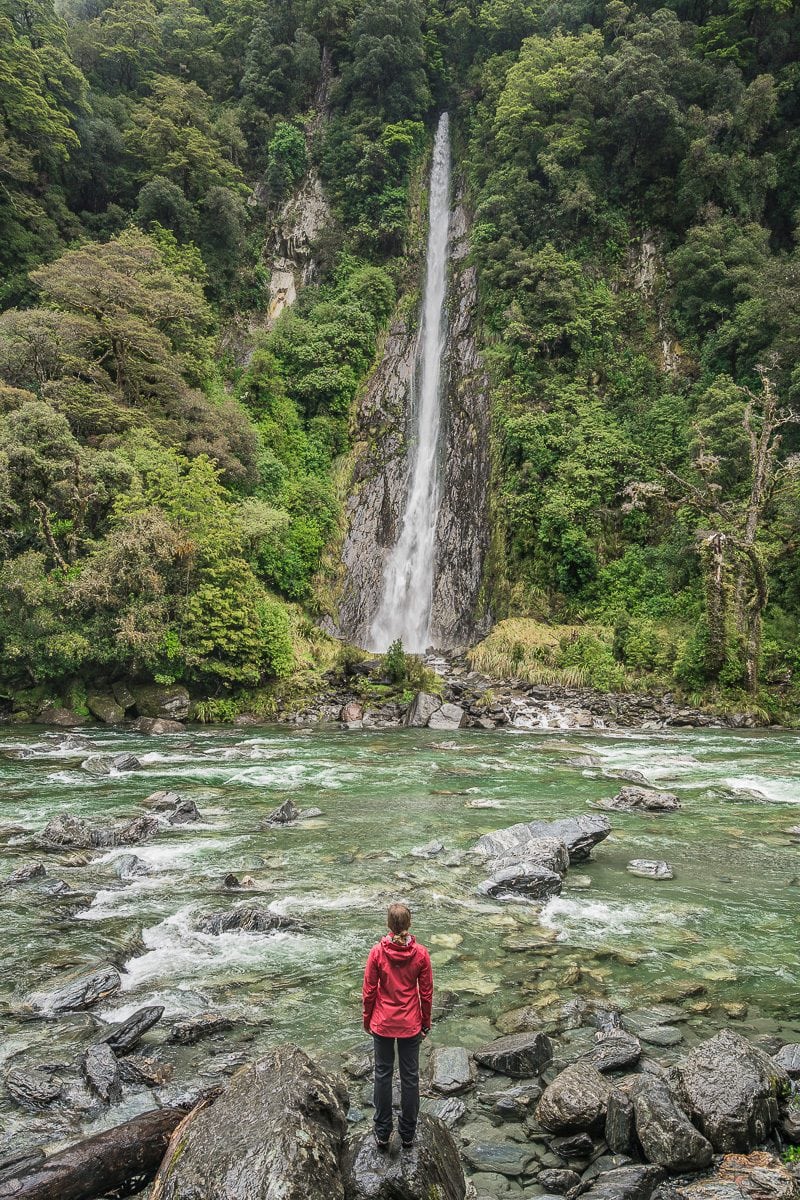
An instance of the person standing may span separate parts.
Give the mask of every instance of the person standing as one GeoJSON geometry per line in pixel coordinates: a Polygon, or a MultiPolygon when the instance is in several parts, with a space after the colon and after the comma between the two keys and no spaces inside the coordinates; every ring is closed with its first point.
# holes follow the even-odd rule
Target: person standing
{"type": "Polygon", "coordinates": [[[428,950],[410,934],[411,912],[405,904],[392,903],[387,913],[388,933],[370,950],[365,969],[363,985],[363,1023],[365,1031],[372,1034],[374,1045],[374,1135],[380,1149],[388,1148],[392,1131],[392,1089],[396,1043],[399,1062],[401,1097],[399,1130],[403,1147],[407,1149],[413,1145],[419,1108],[419,1051],[421,1042],[430,1032],[433,989],[432,967],[428,950]]]}

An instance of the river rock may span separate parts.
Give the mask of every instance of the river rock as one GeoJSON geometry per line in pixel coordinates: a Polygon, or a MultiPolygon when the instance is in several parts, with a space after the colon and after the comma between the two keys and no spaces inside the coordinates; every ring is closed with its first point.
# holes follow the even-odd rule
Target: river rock
{"type": "Polygon", "coordinates": [[[692,1124],[674,1099],[666,1082],[652,1076],[642,1076],[632,1091],[636,1131],[645,1157],[649,1162],[663,1166],[674,1172],[698,1171],[710,1165],[713,1153],[712,1145],[692,1124]]]}
{"type": "Polygon", "coordinates": [[[436,856],[444,850],[444,843],[437,839],[433,839],[427,843],[413,848],[410,852],[412,856],[420,858],[431,858],[436,856]]]}
{"type": "Polygon", "coordinates": [[[564,1194],[581,1183],[581,1176],[576,1172],[568,1169],[550,1168],[544,1168],[536,1175],[536,1183],[548,1193],[555,1194],[564,1194]]]}
{"type": "Polygon", "coordinates": [[[638,1038],[622,1029],[612,1029],[608,1031],[600,1031],[595,1036],[595,1043],[587,1058],[600,1072],[608,1072],[632,1067],[641,1057],[641,1045],[638,1038]]]}
{"type": "Polygon", "coordinates": [[[202,1038],[226,1031],[233,1028],[234,1022],[231,1018],[215,1012],[204,1012],[174,1023],[168,1038],[169,1042],[185,1045],[191,1045],[196,1043],[202,1038]]]}
{"type": "Polygon", "coordinates": [[[491,1172],[512,1178],[531,1173],[536,1162],[536,1156],[530,1144],[508,1141],[490,1141],[476,1140],[464,1148],[463,1156],[473,1169],[482,1172],[491,1172]]]}
{"type": "Polygon", "coordinates": [[[271,812],[265,819],[265,824],[270,825],[284,825],[292,823],[299,820],[301,813],[291,798],[287,798],[282,804],[271,812]]]}
{"type": "Polygon", "coordinates": [[[170,825],[176,825],[192,823],[201,819],[201,815],[194,800],[190,798],[181,798],[173,810],[168,816],[167,820],[170,825]]]}
{"type": "Polygon", "coordinates": [[[124,752],[112,755],[92,754],[80,764],[88,773],[97,776],[109,775],[113,772],[122,773],[141,769],[142,764],[138,758],[132,754],[124,752]]]}
{"type": "Polygon", "coordinates": [[[666,1025],[659,1025],[640,1027],[638,1035],[640,1040],[650,1045],[666,1048],[677,1045],[683,1040],[683,1035],[676,1026],[666,1025]]]}
{"type": "Polygon", "coordinates": [[[3,886],[12,886],[46,876],[47,872],[43,864],[39,863],[28,863],[18,868],[3,881],[3,886]]]}
{"type": "Polygon", "coordinates": [[[147,875],[150,871],[149,865],[145,861],[133,854],[121,854],[112,861],[112,869],[117,878],[124,881],[147,875]]]}
{"type": "Polygon", "coordinates": [[[348,1097],[340,1081],[325,1072],[298,1048],[288,1045],[276,1048],[265,1057],[235,1075],[220,1098],[209,1107],[200,1104],[176,1130],[157,1174],[151,1200],[314,1200],[345,1200],[340,1163],[347,1122],[348,1097]]]}
{"type": "Polygon", "coordinates": [[[154,736],[184,732],[186,727],[184,723],[176,720],[154,717],[139,717],[133,722],[132,729],[142,734],[154,736]]]}
{"type": "Polygon", "coordinates": [[[666,1175],[664,1169],[656,1165],[647,1164],[625,1166],[604,1172],[596,1177],[590,1189],[582,1194],[592,1200],[649,1200],[666,1175]]]}
{"type": "Polygon", "coordinates": [[[533,862],[562,876],[566,874],[569,866],[569,853],[565,845],[555,838],[543,837],[526,841],[524,854],[520,855],[513,853],[504,854],[492,859],[492,870],[501,870],[521,862],[533,862]]]}
{"type": "Polygon", "coordinates": [[[773,1154],[765,1151],[755,1151],[748,1155],[732,1154],[723,1156],[715,1174],[696,1180],[678,1180],[665,1182],[654,1194],[654,1200],[796,1200],[800,1192],[797,1176],[773,1154]]]}
{"type": "Polygon", "coordinates": [[[601,802],[604,807],[617,811],[671,812],[678,810],[681,806],[677,796],[669,792],[635,786],[625,786],[612,799],[601,802]]]}
{"type": "Polygon", "coordinates": [[[483,1094],[480,1099],[484,1102],[490,1101],[494,1112],[499,1116],[505,1119],[521,1119],[525,1117],[540,1099],[543,1089],[539,1083],[524,1083],[489,1095],[483,1094]]]}
{"type": "Polygon", "coordinates": [[[442,707],[442,702],[440,698],[424,692],[418,692],[407,710],[404,723],[407,727],[418,728],[427,726],[432,715],[442,707]]]}
{"type": "Polygon", "coordinates": [[[122,1085],[118,1063],[111,1046],[104,1042],[88,1047],[85,1052],[82,1065],[84,1074],[90,1088],[104,1103],[117,1103],[122,1097],[122,1085]]]}
{"type": "Polygon", "coordinates": [[[65,728],[75,728],[87,724],[87,720],[77,713],[65,707],[49,706],[41,710],[34,718],[34,722],[38,724],[50,725],[65,728]]]}
{"type": "Polygon", "coordinates": [[[447,1095],[465,1091],[474,1084],[474,1068],[467,1050],[462,1047],[437,1047],[431,1052],[429,1065],[431,1086],[434,1090],[447,1095]]]}
{"type": "Polygon", "coordinates": [[[481,1047],[472,1053],[476,1062],[498,1073],[517,1078],[525,1078],[539,1076],[552,1059],[553,1051],[551,1040],[544,1032],[524,1032],[502,1037],[481,1047]]]}
{"type": "Polygon", "coordinates": [[[112,966],[108,965],[88,973],[80,973],[73,976],[66,984],[51,992],[34,993],[28,1000],[32,1007],[46,1015],[86,1009],[116,993],[121,987],[120,973],[112,966]]]}
{"type": "Polygon", "coordinates": [[[636,1129],[634,1105],[628,1093],[620,1088],[614,1088],[608,1097],[604,1137],[612,1153],[626,1155],[632,1158],[642,1157],[636,1129]]]}
{"type": "Polygon", "coordinates": [[[139,1009],[123,1021],[116,1024],[101,1037],[100,1042],[108,1045],[116,1055],[121,1056],[129,1054],[138,1044],[145,1033],[159,1022],[164,1012],[164,1006],[154,1005],[139,1009]]]}
{"type": "Polygon", "coordinates": [[[124,720],[125,711],[112,695],[100,693],[88,693],[86,702],[88,709],[97,719],[106,724],[117,724],[124,720]]]}
{"type": "Polygon", "coordinates": [[[173,1067],[154,1058],[138,1055],[129,1055],[119,1060],[119,1067],[120,1077],[123,1082],[152,1088],[161,1087],[171,1079],[173,1074],[173,1067]]]}
{"type": "Polygon", "coordinates": [[[601,1128],[605,1121],[608,1098],[612,1089],[605,1077],[589,1062],[579,1061],[566,1067],[545,1089],[536,1110],[536,1118],[542,1127],[551,1132],[564,1133],[595,1130],[601,1128]]]}
{"type": "Polygon", "coordinates": [[[593,847],[608,836],[612,825],[607,817],[597,814],[587,814],[572,818],[564,818],[549,822],[537,820],[518,824],[485,835],[478,840],[474,849],[488,858],[497,858],[507,855],[524,858],[527,843],[545,838],[553,838],[567,848],[570,863],[584,861],[589,858],[593,847]]]}
{"type": "Polygon", "coordinates": [[[784,1069],[764,1052],[742,1036],[730,1030],[724,1030],[692,1049],[678,1070],[681,1096],[693,1121],[718,1152],[748,1151],[766,1139],[779,1117],[778,1096],[789,1087],[789,1078],[784,1069]]]}
{"type": "Polygon", "coordinates": [[[773,1056],[774,1062],[793,1079],[800,1079],[800,1044],[794,1043],[785,1045],[773,1056]]]}
{"type": "Polygon", "coordinates": [[[670,864],[663,860],[634,859],[628,862],[627,867],[628,872],[636,876],[658,880],[674,880],[674,871],[670,864]]]}
{"type": "Polygon", "coordinates": [[[445,703],[432,713],[427,723],[429,728],[437,730],[457,730],[464,724],[465,716],[464,710],[458,705],[451,703],[445,703]]]}
{"type": "MultiPolygon", "coordinates": [[[[377,1148],[372,1131],[358,1136],[348,1147],[344,1163],[344,1194],[348,1200],[465,1200],[466,1185],[457,1145],[450,1131],[444,1123],[425,1113],[420,1113],[415,1142],[412,1148],[393,1157],[377,1148]]],[[[342,1193],[331,1191],[331,1200],[342,1193]]]]}
{"type": "Polygon", "coordinates": [[[457,1123],[463,1119],[467,1111],[465,1102],[457,1096],[450,1095],[423,1099],[421,1103],[421,1110],[445,1123],[449,1128],[453,1128],[457,1123]]]}
{"type": "Polygon", "coordinates": [[[259,933],[269,933],[279,931],[303,931],[308,929],[308,925],[301,920],[276,914],[266,908],[250,904],[239,904],[235,908],[217,913],[208,914],[200,918],[198,928],[203,932],[215,935],[232,932],[259,933]]]}
{"type": "Polygon", "coordinates": [[[56,1075],[41,1066],[28,1069],[19,1067],[10,1069],[5,1077],[5,1086],[9,1095],[22,1107],[33,1110],[43,1108],[57,1100],[62,1095],[63,1083],[56,1075]]]}
{"type": "Polygon", "coordinates": [[[481,894],[501,899],[523,896],[531,900],[545,901],[560,893],[563,886],[563,880],[561,875],[535,862],[524,860],[520,860],[498,870],[478,886],[478,890],[481,894]]]}
{"type": "Polygon", "coordinates": [[[157,812],[168,812],[173,810],[182,803],[183,797],[176,791],[169,789],[162,789],[150,794],[140,803],[145,807],[157,812]]]}
{"type": "Polygon", "coordinates": [[[190,696],[186,688],[179,685],[166,686],[160,685],[132,685],[130,689],[134,697],[138,716],[183,721],[189,716],[190,696]]]}
{"type": "Polygon", "coordinates": [[[362,721],[364,716],[364,710],[362,705],[358,702],[353,700],[345,704],[341,709],[339,715],[339,720],[347,725],[355,724],[362,721]]]}

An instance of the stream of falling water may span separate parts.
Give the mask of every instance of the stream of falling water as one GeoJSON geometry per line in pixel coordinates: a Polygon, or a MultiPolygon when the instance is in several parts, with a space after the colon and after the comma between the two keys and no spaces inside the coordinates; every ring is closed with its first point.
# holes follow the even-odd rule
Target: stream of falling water
{"type": "Polygon", "coordinates": [[[381,601],[372,626],[372,645],[377,650],[384,650],[399,637],[407,651],[423,652],[428,642],[436,555],[436,529],[441,497],[439,457],[442,369],[447,339],[446,316],[447,271],[450,212],[450,150],[448,114],[440,116],[434,144],[430,186],[426,279],[417,355],[419,367],[419,387],[414,386],[415,412],[415,435],[406,506],[398,539],[389,556],[384,571],[381,601]]]}

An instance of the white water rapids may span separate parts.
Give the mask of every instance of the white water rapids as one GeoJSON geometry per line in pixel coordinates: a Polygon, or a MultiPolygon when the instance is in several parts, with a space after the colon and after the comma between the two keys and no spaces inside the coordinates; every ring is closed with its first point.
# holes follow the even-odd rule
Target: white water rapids
{"type": "Polygon", "coordinates": [[[426,276],[412,393],[415,401],[415,427],[407,499],[399,536],[385,564],[381,601],[372,625],[371,642],[375,650],[384,650],[399,637],[407,651],[424,652],[429,639],[436,553],[436,530],[441,500],[439,445],[443,364],[447,340],[446,304],[450,205],[450,150],[448,114],[441,115],[435,137],[430,182],[426,276]]]}

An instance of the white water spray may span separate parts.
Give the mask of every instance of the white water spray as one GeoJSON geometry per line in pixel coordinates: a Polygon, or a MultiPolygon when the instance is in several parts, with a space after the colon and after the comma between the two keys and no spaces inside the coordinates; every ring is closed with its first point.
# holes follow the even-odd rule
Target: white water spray
{"type": "Polygon", "coordinates": [[[439,461],[439,440],[443,367],[447,338],[445,304],[446,300],[450,209],[450,151],[448,114],[441,114],[434,142],[429,199],[429,225],[424,296],[416,358],[418,365],[418,389],[416,374],[413,383],[415,406],[415,437],[406,506],[398,539],[384,568],[382,598],[372,625],[371,639],[374,649],[383,650],[399,637],[407,651],[424,652],[429,638],[436,550],[436,529],[441,500],[439,461]]]}

